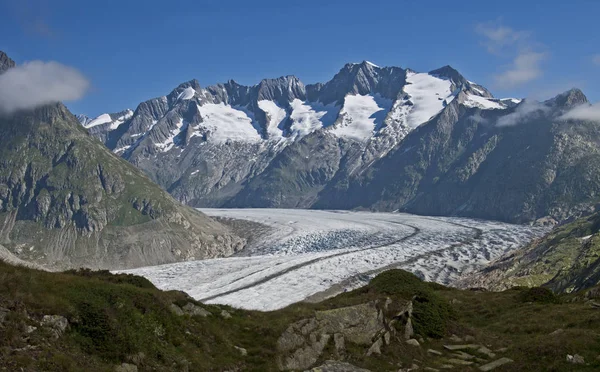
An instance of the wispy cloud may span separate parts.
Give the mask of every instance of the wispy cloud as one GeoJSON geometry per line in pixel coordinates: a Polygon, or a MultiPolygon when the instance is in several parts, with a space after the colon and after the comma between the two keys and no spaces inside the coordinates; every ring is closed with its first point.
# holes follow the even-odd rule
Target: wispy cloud
{"type": "Polygon", "coordinates": [[[524,100],[515,110],[515,111],[505,116],[499,118],[497,122],[497,126],[502,127],[513,126],[535,118],[541,115],[550,110],[550,108],[536,101],[530,100],[524,100]]]}
{"type": "Polygon", "coordinates": [[[489,22],[476,25],[476,32],[485,37],[485,41],[483,43],[489,52],[493,54],[500,53],[505,48],[513,45],[522,40],[528,38],[530,34],[524,31],[517,31],[509,27],[504,26],[496,22],[489,22]]]}
{"type": "Polygon", "coordinates": [[[596,55],[592,56],[592,61],[595,65],[600,66],[600,53],[598,54],[594,54],[596,55]]]}
{"type": "Polygon", "coordinates": [[[505,71],[500,74],[495,76],[495,81],[498,86],[502,88],[510,88],[530,82],[538,78],[543,75],[541,64],[547,57],[545,53],[529,51],[521,51],[514,59],[512,64],[505,71]]]}
{"type": "Polygon", "coordinates": [[[580,120],[600,122],[600,103],[597,103],[593,105],[582,105],[574,108],[561,116],[561,119],[568,120],[572,119],[575,120],[580,120]]]}
{"type": "Polygon", "coordinates": [[[0,113],[11,113],[18,110],[31,109],[46,104],[62,101],[73,101],[82,98],[88,90],[90,84],[87,78],[76,69],[54,62],[33,61],[10,69],[0,75],[0,113]]]}
{"type": "Polygon", "coordinates": [[[494,22],[482,23],[477,25],[475,29],[477,33],[484,37],[483,45],[485,46],[488,52],[501,58],[508,56],[512,59],[511,63],[506,64],[503,71],[495,76],[496,85],[502,88],[511,88],[528,83],[541,77],[543,74],[542,64],[548,57],[547,53],[539,50],[539,45],[533,41],[529,32],[520,30],[516,30],[503,25],[498,21],[494,22]]]}

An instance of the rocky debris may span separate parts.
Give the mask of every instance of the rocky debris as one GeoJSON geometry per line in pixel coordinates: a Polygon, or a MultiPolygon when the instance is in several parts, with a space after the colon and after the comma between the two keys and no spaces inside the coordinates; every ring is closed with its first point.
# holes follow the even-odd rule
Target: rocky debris
{"type": "Polygon", "coordinates": [[[442,346],[447,350],[452,351],[463,350],[474,349],[478,349],[482,346],[481,345],[475,344],[464,344],[462,345],[446,345],[442,346]]]}
{"type": "Polygon", "coordinates": [[[370,370],[357,367],[351,364],[343,362],[337,361],[327,360],[323,365],[310,369],[305,372],[371,372],[370,370]]]}
{"type": "Polygon", "coordinates": [[[69,325],[67,318],[57,315],[44,315],[42,319],[41,326],[47,327],[51,329],[53,334],[54,338],[58,338],[65,332],[69,325]]]}
{"type": "Polygon", "coordinates": [[[247,354],[248,354],[246,349],[241,347],[235,346],[234,347],[235,349],[239,351],[242,356],[247,356],[247,354]]]}
{"type": "Polygon", "coordinates": [[[424,369],[424,371],[433,372],[439,372],[439,369],[434,368],[430,367],[424,367],[423,371],[424,369]]]}
{"type": "Polygon", "coordinates": [[[433,355],[439,356],[443,355],[443,353],[439,351],[433,349],[429,349],[426,351],[430,354],[434,354],[433,355]]]}
{"type": "Polygon", "coordinates": [[[568,354],[566,358],[567,362],[574,364],[585,364],[585,362],[584,358],[580,355],[576,354],[572,355],[568,354]]]}
{"type": "Polygon", "coordinates": [[[185,315],[206,317],[212,315],[211,313],[200,306],[194,304],[190,302],[186,303],[182,308],[175,304],[170,304],[170,310],[175,314],[181,316],[185,315]]]}
{"type": "Polygon", "coordinates": [[[222,310],[220,314],[224,319],[230,319],[232,316],[228,311],[224,310],[222,310]]]}
{"type": "Polygon", "coordinates": [[[452,352],[452,356],[459,359],[464,360],[471,360],[475,359],[475,356],[472,355],[462,351],[457,351],[453,353],[452,352]]]}
{"type": "Polygon", "coordinates": [[[474,364],[475,363],[471,361],[467,361],[460,359],[455,358],[451,358],[447,360],[448,363],[461,366],[469,366],[474,364]]]}
{"type": "Polygon", "coordinates": [[[383,347],[391,342],[396,335],[396,330],[406,325],[412,314],[412,302],[408,301],[399,306],[400,310],[390,318],[385,315],[384,309],[390,306],[390,302],[386,300],[385,304],[374,301],[368,303],[322,311],[316,311],[314,317],[301,320],[290,325],[277,341],[277,347],[281,354],[278,361],[281,369],[306,369],[316,362],[321,355],[328,341],[333,337],[336,353],[341,356],[345,353],[346,343],[350,342],[354,344],[368,346],[366,355],[380,354],[383,347]]]}
{"type": "Polygon", "coordinates": [[[405,343],[409,345],[419,347],[420,345],[419,341],[418,341],[415,339],[408,339],[410,340],[406,340],[405,343]]]}
{"type": "Polygon", "coordinates": [[[495,358],[496,356],[496,354],[494,353],[488,348],[484,346],[482,346],[478,348],[477,351],[485,355],[489,358],[495,358]]]}
{"type": "Polygon", "coordinates": [[[29,325],[27,325],[26,329],[26,333],[30,334],[31,333],[32,333],[37,330],[37,327],[29,325]]]}
{"type": "Polygon", "coordinates": [[[513,362],[514,361],[508,358],[504,357],[479,367],[479,370],[484,371],[490,371],[500,366],[513,362]]]}
{"type": "Polygon", "coordinates": [[[115,367],[115,372],[137,372],[138,370],[137,366],[132,364],[124,363],[122,363],[122,364],[115,367]]]}

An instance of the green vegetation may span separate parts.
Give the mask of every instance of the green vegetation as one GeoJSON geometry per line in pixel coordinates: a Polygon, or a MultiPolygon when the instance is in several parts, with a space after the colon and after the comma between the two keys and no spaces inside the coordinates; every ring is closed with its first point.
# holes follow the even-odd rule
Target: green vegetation
{"type": "MultiPolygon", "coordinates": [[[[278,311],[266,313],[199,304],[180,291],[158,291],[148,280],[136,276],[86,270],[52,273],[12,266],[0,262],[0,312],[7,314],[0,326],[0,365],[10,370],[39,371],[113,371],[116,365],[123,363],[136,364],[140,370],[170,371],[175,370],[206,371],[214,370],[277,371],[277,340],[291,323],[313,316],[314,312],[377,301],[382,304],[389,297],[396,303],[412,300],[415,336],[423,341],[422,347],[409,346],[400,341],[387,345],[380,355],[366,356],[367,347],[346,342],[346,361],[376,371],[397,371],[397,364],[410,365],[416,360],[422,365],[437,366],[445,359],[426,353],[427,348],[442,350],[452,333],[461,337],[475,337],[476,342],[492,349],[509,348],[501,355],[516,360],[502,371],[571,370],[573,366],[566,362],[566,354],[579,354],[585,358],[587,365],[578,366],[579,370],[594,370],[600,367],[600,311],[587,304],[585,296],[567,295],[558,296],[546,289],[517,288],[500,293],[456,290],[421,281],[411,274],[400,270],[386,272],[373,279],[369,285],[317,304],[300,303],[278,311]],[[70,321],[67,330],[57,339],[40,323],[44,315],[61,315],[70,321]],[[211,314],[205,317],[175,314],[172,309],[174,304],[182,308],[188,304],[200,306],[211,314]],[[219,314],[225,309],[233,316],[227,319],[219,314]],[[235,346],[246,349],[247,355],[243,355],[235,346]],[[32,326],[38,328],[28,334],[27,329],[32,326]]],[[[337,358],[332,340],[319,361],[337,358]]]]}

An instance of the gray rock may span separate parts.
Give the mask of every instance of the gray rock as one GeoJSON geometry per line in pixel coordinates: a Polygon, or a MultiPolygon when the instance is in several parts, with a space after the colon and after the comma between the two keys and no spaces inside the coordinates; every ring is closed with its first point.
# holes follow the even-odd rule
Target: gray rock
{"type": "Polygon", "coordinates": [[[573,355],[567,355],[567,362],[574,364],[585,364],[585,361],[583,357],[577,354],[573,355]]]}
{"type": "Polygon", "coordinates": [[[0,324],[1,326],[4,322],[4,321],[10,312],[8,309],[1,307],[0,308],[0,324]]]}
{"type": "Polygon", "coordinates": [[[418,341],[415,339],[408,339],[410,340],[406,340],[405,343],[412,346],[415,346],[419,347],[420,345],[419,341],[418,341]]]}
{"type": "Polygon", "coordinates": [[[380,338],[376,340],[368,350],[366,355],[369,356],[376,354],[380,355],[381,353],[381,347],[382,347],[384,343],[382,339],[380,338]]]}
{"type": "Polygon", "coordinates": [[[305,372],[370,372],[370,370],[365,369],[357,367],[348,363],[338,361],[334,361],[328,360],[323,365],[310,369],[305,372]]]}
{"type": "Polygon", "coordinates": [[[222,310],[220,314],[224,319],[230,319],[232,316],[228,311],[224,310],[222,310]]]}
{"type": "Polygon", "coordinates": [[[427,352],[434,355],[439,356],[443,355],[443,353],[439,351],[432,349],[428,349],[427,352]]]}
{"type": "Polygon", "coordinates": [[[239,351],[242,356],[247,356],[247,354],[248,354],[246,349],[241,347],[235,346],[234,347],[235,349],[239,351]]]}
{"type": "Polygon", "coordinates": [[[122,364],[115,367],[115,372],[137,372],[138,370],[137,366],[132,364],[124,363],[122,363],[122,364]]]}
{"type": "Polygon", "coordinates": [[[483,346],[476,344],[462,344],[460,345],[444,345],[443,347],[447,350],[453,351],[473,349],[476,350],[483,346]]]}
{"type": "Polygon", "coordinates": [[[175,304],[170,304],[169,308],[173,314],[174,313],[176,315],[181,316],[185,314],[183,310],[178,306],[175,304]]]}
{"type": "Polygon", "coordinates": [[[57,315],[44,315],[42,319],[41,326],[47,327],[51,329],[55,338],[58,338],[65,332],[69,325],[67,318],[57,315]]]}
{"type": "Polygon", "coordinates": [[[211,313],[200,306],[194,304],[190,302],[185,305],[182,309],[186,314],[193,316],[197,316],[206,317],[211,315],[211,313]]]}
{"type": "Polygon", "coordinates": [[[336,351],[338,355],[343,355],[345,352],[345,340],[343,334],[339,333],[335,333],[334,336],[334,342],[336,351]]]}
{"type": "Polygon", "coordinates": [[[514,362],[510,359],[504,357],[479,367],[479,370],[484,371],[490,371],[502,365],[503,365],[514,362]]]}

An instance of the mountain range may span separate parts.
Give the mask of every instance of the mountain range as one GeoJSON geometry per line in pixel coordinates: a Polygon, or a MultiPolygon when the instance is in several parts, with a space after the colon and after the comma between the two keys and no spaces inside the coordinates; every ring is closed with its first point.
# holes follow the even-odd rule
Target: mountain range
{"type": "Polygon", "coordinates": [[[266,79],[253,86],[245,86],[232,81],[202,88],[196,80],[183,83],[167,95],[140,103],[137,108],[94,118],[78,117],[84,127],[113,151],[139,168],[177,199],[194,207],[266,207],[395,210],[432,215],[458,215],[520,223],[531,222],[555,223],[595,211],[600,183],[599,153],[597,147],[600,134],[593,122],[565,119],[563,115],[579,105],[589,104],[581,90],[573,89],[544,102],[511,98],[497,99],[484,87],[468,80],[450,66],[423,73],[398,67],[382,67],[365,62],[346,64],[329,82],[305,85],[295,76],[266,79]]]}

